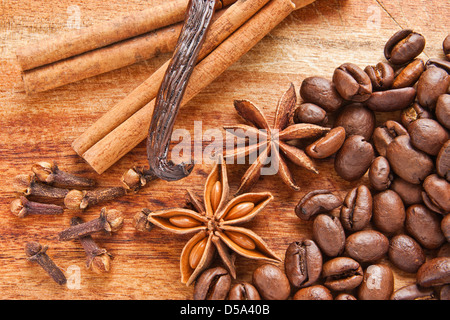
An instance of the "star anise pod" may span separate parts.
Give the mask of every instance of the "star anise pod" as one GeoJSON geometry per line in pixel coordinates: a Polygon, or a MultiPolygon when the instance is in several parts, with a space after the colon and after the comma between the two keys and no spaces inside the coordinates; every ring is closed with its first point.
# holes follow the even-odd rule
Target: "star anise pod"
{"type": "MultiPolygon", "coordinates": [[[[274,198],[270,193],[249,193],[238,196],[229,201],[229,189],[226,165],[221,157],[209,175],[205,184],[203,204],[195,198],[191,199],[192,205],[196,210],[181,208],[170,209],[149,213],[148,220],[153,224],[174,233],[181,234],[195,234],[186,244],[182,251],[180,261],[181,281],[187,285],[191,284],[202,271],[210,265],[216,252],[220,257],[232,276],[236,277],[234,262],[235,257],[233,252],[251,259],[258,259],[276,262],[281,261],[268,247],[261,237],[249,229],[236,226],[250,221],[274,198]]],[[[188,193],[189,197],[193,197],[192,193],[188,193]]]]}
{"type": "Polygon", "coordinates": [[[293,145],[287,142],[291,140],[316,137],[331,130],[328,128],[312,124],[304,123],[289,125],[289,121],[297,101],[294,87],[292,83],[289,88],[280,99],[277,106],[275,116],[274,125],[271,127],[261,110],[251,102],[247,100],[234,100],[234,106],[239,115],[245,120],[251,123],[254,127],[247,125],[224,126],[226,133],[242,138],[244,133],[245,139],[249,136],[258,137],[255,139],[247,139],[248,144],[240,147],[237,142],[232,152],[225,151],[225,155],[226,159],[237,157],[246,156],[254,152],[259,151],[258,157],[251,165],[246,172],[243,177],[237,194],[249,191],[258,180],[261,174],[261,169],[267,164],[270,159],[277,169],[276,173],[281,177],[282,181],[296,191],[300,190],[286,163],[286,158],[297,165],[312,171],[318,173],[313,161],[309,158],[305,152],[293,145]]]}

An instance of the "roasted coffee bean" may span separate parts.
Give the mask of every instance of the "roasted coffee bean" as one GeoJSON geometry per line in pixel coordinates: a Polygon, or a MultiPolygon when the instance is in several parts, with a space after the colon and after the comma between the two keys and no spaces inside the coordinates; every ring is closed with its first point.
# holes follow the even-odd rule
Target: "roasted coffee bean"
{"type": "Polygon", "coordinates": [[[346,257],[338,257],[330,260],[326,262],[323,266],[322,277],[324,280],[324,285],[331,290],[338,291],[351,290],[355,288],[361,284],[363,277],[363,271],[359,263],[353,259],[346,257]]]}
{"type": "Polygon", "coordinates": [[[352,63],[345,63],[335,69],[333,76],[333,81],[339,94],[346,100],[357,102],[362,102],[367,100],[370,96],[372,92],[372,84],[370,79],[368,75],[361,68],[356,65],[352,63]]]}
{"type": "Polygon", "coordinates": [[[426,70],[427,69],[432,67],[436,67],[440,68],[444,70],[448,73],[450,73],[450,62],[446,60],[430,58],[431,59],[428,59],[425,65],[426,70]]]}
{"type": "Polygon", "coordinates": [[[427,300],[432,299],[435,297],[433,288],[423,288],[417,285],[418,284],[413,284],[401,288],[397,290],[391,295],[390,299],[393,300],[427,300]]]}
{"type": "Polygon", "coordinates": [[[294,295],[292,299],[295,300],[333,300],[332,294],[331,293],[329,289],[322,285],[313,285],[315,286],[311,286],[303,288],[297,291],[294,295]]]}
{"type": "Polygon", "coordinates": [[[313,238],[323,253],[328,256],[331,257],[337,256],[343,252],[345,245],[345,233],[341,223],[338,217],[331,216],[326,214],[320,214],[315,217],[313,224],[313,238]]]}
{"type": "Polygon", "coordinates": [[[242,283],[235,284],[231,289],[228,296],[228,300],[261,300],[261,298],[256,288],[251,284],[246,282],[242,282],[242,283]]]}
{"type": "Polygon", "coordinates": [[[354,135],[347,138],[341,148],[337,153],[335,158],[334,165],[335,170],[339,176],[348,181],[353,181],[359,179],[366,173],[374,158],[374,150],[371,143],[365,140],[364,137],[358,135],[354,135]]]}
{"type": "Polygon", "coordinates": [[[447,214],[442,220],[441,223],[441,228],[442,232],[445,237],[448,243],[449,241],[450,243],[450,215],[447,214]]]}
{"type": "MultiPolygon", "coordinates": [[[[439,292],[439,299],[442,300],[450,300],[450,284],[445,284],[447,285],[442,286],[439,292]]],[[[450,55],[449,56],[450,58],[450,55]]]]}
{"type": "Polygon", "coordinates": [[[438,97],[436,104],[436,108],[435,111],[436,117],[440,124],[447,128],[448,129],[450,129],[450,94],[443,94],[438,97]]]}
{"type": "Polygon", "coordinates": [[[288,247],[285,254],[285,273],[291,285],[295,288],[299,288],[311,285],[318,280],[322,271],[322,255],[320,250],[314,241],[307,239],[291,243],[288,247]]]}
{"type": "Polygon", "coordinates": [[[387,237],[379,231],[373,230],[363,230],[354,233],[348,236],[346,240],[345,249],[345,253],[350,257],[361,263],[374,262],[387,254],[389,247],[389,241],[387,237]]]}
{"type": "Polygon", "coordinates": [[[373,132],[375,128],[375,113],[364,106],[364,104],[358,103],[352,103],[352,104],[342,107],[339,111],[334,123],[334,127],[343,127],[345,130],[346,136],[357,135],[363,136],[367,141],[371,139],[373,132]]]}
{"type": "Polygon", "coordinates": [[[368,75],[371,81],[372,85],[372,90],[375,91],[385,90],[389,89],[392,85],[394,80],[394,71],[390,64],[385,62],[380,62],[375,66],[367,66],[364,70],[368,75]]]}
{"type": "Polygon", "coordinates": [[[384,49],[384,54],[386,59],[391,63],[395,65],[402,65],[412,60],[418,56],[423,50],[426,42],[424,37],[420,34],[415,32],[409,29],[402,29],[394,34],[386,43],[384,49]]]}
{"type": "Polygon", "coordinates": [[[382,264],[372,264],[366,268],[362,282],[358,289],[358,298],[361,300],[389,300],[393,292],[394,286],[394,278],[393,273],[390,267],[386,265],[382,264]]]}
{"type": "Polygon", "coordinates": [[[309,123],[323,126],[327,124],[328,120],[326,111],[322,108],[312,103],[302,103],[299,107],[295,109],[293,119],[294,123],[309,123]]]}
{"type": "Polygon", "coordinates": [[[345,129],[342,127],[335,127],[330,130],[325,136],[319,139],[307,147],[305,150],[308,155],[313,158],[319,159],[323,159],[329,157],[335,153],[340,149],[344,142],[346,137],[345,129]]]}
{"type": "Polygon", "coordinates": [[[372,214],[373,199],[370,190],[366,186],[362,185],[351,189],[347,194],[342,205],[340,215],[341,222],[343,226],[346,230],[353,231],[357,231],[361,230],[367,226],[371,220],[372,214]]]}
{"type": "Polygon", "coordinates": [[[343,301],[347,300],[354,301],[352,300],[357,300],[356,297],[348,293],[341,293],[337,295],[334,300],[343,300],[343,301]]]}
{"type": "Polygon", "coordinates": [[[447,131],[436,121],[432,119],[418,119],[410,124],[408,128],[408,132],[411,140],[411,144],[417,149],[423,151],[428,154],[434,156],[438,154],[443,145],[449,138],[447,131]]]}
{"type": "Polygon", "coordinates": [[[431,112],[422,107],[416,102],[414,102],[410,107],[406,108],[402,111],[401,118],[401,122],[403,126],[407,129],[411,123],[419,119],[429,119],[433,118],[433,116],[431,112]]]}
{"type": "Polygon", "coordinates": [[[425,254],[422,248],[413,238],[409,236],[404,234],[400,234],[393,237],[390,241],[390,245],[388,253],[389,261],[393,263],[397,267],[402,270],[406,272],[413,273],[417,272],[420,266],[424,263],[426,259],[425,254]]]}
{"type": "Polygon", "coordinates": [[[399,177],[395,177],[391,183],[390,188],[394,191],[401,197],[403,202],[405,206],[409,206],[413,204],[418,204],[423,202],[422,197],[422,186],[419,184],[414,184],[410,183],[399,177]]]}
{"type": "Polygon", "coordinates": [[[300,89],[300,94],[304,102],[314,103],[328,112],[334,112],[342,106],[344,102],[343,98],[339,95],[333,82],[328,79],[321,77],[308,77],[303,80],[300,89]]]}
{"type": "Polygon", "coordinates": [[[375,148],[378,154],[385,157],[386,155],[387,146],[398,136],[403,135],[408,135],[407,131],[401,124],[397,122],[392,120],[388,120],[381,126],[377,127],[374,131],[372,139],[375,148]]]}
{"type": "Polygon", "coordinates": [[[450,59],[450,34],[444,39],[443,44],[443,49],[444,53],[449,61],[450,59]]]}
{"type": "Polygon", "coordinates": [[[421,266],[417,272],[417,284],[423,287],[430,287],[448,284],[450,283],[450,257],[438,257],[427,261],[421,266]]]}
{"type": "Polygon", "coordinates": [[[436,159],[436,167],[437,173],[448,181],[450,181],[450,141],[449,139],[442,147],[438,154],[438,155],[436,159]]]}
{"type": "Polygon", "coordinates": [[[448,88],[450,84],[450,75],[444,70],[438,67],[431,67],[424,71],[418,81],[417,86],[417,99],[420,105],[426,108],[433,110],[435,109],[436,103],[439,96],[446,93],[448,88]]]}
{"type": "Polygon", "coordinates": [[[309,220],[318,213],[327,212],[339,207],[342,203],[342,200],[328,190],[315,190],[306,194],[302,197],[296,206],[295,212],[298,217],[303,220],[309,220]]]}
{"type": "Polygon", "coordinates": [[[439,249],[437,255],[437,257],[450,257],[450,242],[446,242],[448,243],[444,243],[439,249]]]}
{"type": "Polygon", "coordinates": [[[412,236],[421,246],[427,249],[435,249],[440,247],[445,242],[445,238],[441,230],[441,219],[438,214],[428,209],[425,205],[419,204],[408,207],[406,211],[405,228],[408,234],[412,236]]]}
{"type": "Polygon", "coordinates": [[[382,156],[378,156],[372,163],[369,169],[368,178],[369,176],[369,181],[372,187],[377,191],[382,191],[388,189],[393,179],[393,176],[390,171],[390,166],[388,160],[382,156]]]}
{"type": "Polygon", "coordinates": [[[422,192],[422,197],[425,204],[428,208],[434,211],[442,214],[446,214],[450,213],[450,183],[436,174],[432,174],[427,177],[423,183],[424,192],[422,192]]]}
{"type": "Polygon", "coordinates": [[[288,298],[290,294],[290,284],[288,279],[284,273],[276,266],[272,264],[263,264],[253,271],[252,282],[257,289],[262,299],[267,300],[284,300],[288,298]]]}
{"type": "Polygon", "coordinates": [[[409,135],[401,135],[394,139],[387,147],[386,156],[394,173],[396,174],[408,182],[415,184],[420,184],[434,169],[434,164],[432,159],[425,153],[414,148],[411,143],[409,135]]]}
{"type": "Polygon", "coordinates": [[[401,231],[404,225],[405,215],[406,215],[404,205],[399,195],[395,191],[391,190],[385,190],[373,196],[373,212],[372,221],[375,227],[379,230],[386,234],[391,235],[401,231]]]}
{"type": "Polygon", "coordinates": [[[420,76],[425,70],[425,65],[422,59],[415,59],[402,69],[395,78],[392,85],[392,88],[395,89],[413,86],[420,76]]]}
{"type": "Polygon", "coordinates": [[[383,91],[379,91],[372,93],[370,97],[366,102],[367,107],[372,110],[378,112],[390,112],[394,111],[401,110],[411,105],[414,100],[416,96],[416,89],[412,87],[403,87],[405,88],[392,89],[383,91]]]}
{"type": "Polygon", "coordinates": [[[196,281],[194,288],[194,300],[225,300],[227,296],[231,286],[231,277],[226,269],[219,267],[208,269],[202,273],[196,281]]]}

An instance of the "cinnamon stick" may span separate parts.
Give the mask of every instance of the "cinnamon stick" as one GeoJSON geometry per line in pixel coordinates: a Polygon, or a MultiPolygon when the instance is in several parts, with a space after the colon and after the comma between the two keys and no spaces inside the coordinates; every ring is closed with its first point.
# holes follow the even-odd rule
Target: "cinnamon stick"
{"type": "MultiPolygon", "coordinates": [[[[164,64],[139,86],[133,90],[130,94],[120,101],[110,110],[99,119],[72,143],[72,147],[81,157],[90,148],[143,107],[155,98],[170,61],[170,60],[164,64]]],[[[251,1],[238,1],[225,10],[223,14],[214,21],[210,28],[198,57],[198,61],[202,59],[265,5],[270,0],[253,0],[251,1]]]]}
{"type": "MultiPolygon", "coordinates": [[[[183,20],[189,0],[171,0],[131,15],[126,16],[114,19],[104,23],[91,26],[87,28],[61,33],[44,40],[40,40],[20,48],[16,52],[17,59],[22,70],[28,70],[58,61],[99,48],[173,24],[177,23],[183,20]]],[[[217,9],[223,8],[223,1],[217,0],[217,9]]],[[[229,0],[226,3],[237,1],[229,0]]]]}
{"type": "MultiPolygon", "coordinates": [[[[255,15],[221,44],[195,67],[181,105],[185,105],[193,97],[222,73],[248,51],[293,11],[314,2],[314,0],[272,0],[255,15]]],[[[102,173],[142,141],[146,138],[155,103],[153,99],[108,134],[85,152],[82,156],[98,173],[102,173]]]]}

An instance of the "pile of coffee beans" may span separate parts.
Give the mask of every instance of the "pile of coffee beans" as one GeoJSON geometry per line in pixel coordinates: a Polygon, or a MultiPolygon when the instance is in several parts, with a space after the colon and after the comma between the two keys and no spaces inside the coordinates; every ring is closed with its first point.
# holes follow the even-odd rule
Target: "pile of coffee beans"
{"type": "Polygon", "coordinates": [[[450,134],[450,34],[443,42],[444,59],[430,59],[425,62],[418,57],[426,47],[425,37],[413,30],[405,29],[394,34],[386,43],[384,53],[386,60],[363,69],[352,63],[345,63],[335,69],[332,80],[317,76],[305,78],[301,85],[300,94],[303,101],[295,111],[293,122],[326,125],[333,119],[332,129],[322,138],[306,147],[306,153],[316,160],[334,156],[335,172],[345,181],[357,181],[364,176],[368,176],[368,185],[360,185],[350,190],[343,200],[328,190],[316,190],[304,195],[295,208],[296,215],[303,220],[312,222],[312,238],[292,242],[285,251],[284,270],[272,264],[263,264],[254,271],[251,283],[243,282],[233,285],[227,270],[218,267],[207,270],[196,282],[194,295],[196,299],[229,299],[254,300],[258,299],[329,300],[373,300],[450,299],[450,134]],[[391,265],[405,272],[416,274],[416,283],[394,291],[394,276],[391,265]],[[388,120],[377,126],[377,117],[388,120]]]}

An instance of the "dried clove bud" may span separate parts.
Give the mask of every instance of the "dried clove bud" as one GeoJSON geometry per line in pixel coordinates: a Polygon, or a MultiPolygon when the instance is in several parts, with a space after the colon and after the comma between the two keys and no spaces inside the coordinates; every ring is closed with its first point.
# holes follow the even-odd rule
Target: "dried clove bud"
{"type": "MultiPolygon", "coordinates": [[[[110,271],[110,263],[112,258],[112,255],[108,253],[106,249],[100,248],[93,239],[91,235],[85,235],[78,238],[86,253],[87,257],[86,264],[87,268],[97,273],[104,273],[110,271]]],[[[78,217],[73,217],[71,220],[71,226],[79,225],[83,223],[82,219],[78,217]]]]}
{"type": "Polygon", "coordinates": [[[37,181],[35,174],[22,174],[16,176],[13,184],[15,191],[24,195],[25,196],[29,196],[41,199],[51,200],[64,199],[69,191],[68,189],[60,188],[44,184],[37,181]]]}
{"type": "Polygon", "coordinates": [[[22,196],[21,197],[12,201],[11,204],[10,209],[12,213],[20,218],[22,218],[28,215],[51,215],[62,214],[64,210],[63,207],[54,204],[40,203],[28,200],[26,197],[22,196]]]}
{"type": "Polygon", "coordinates": [[[141,231],[149,231],[153,228],[153,224],[149,221],[148,220],[148,216],[151,212],[149,209],[145,208],[140,211],[141,212],[136,213],[134,217],[133,224],[136,230],[141,231]]]}
{"type": "Polygon", "coordinates": [[[111,188],[106,188],[91,190],[85,190],[81,191],[75,189],[68,192],[64,199],[65,206],[69,209],[74,209],[83,210],[96,204],[112,200],[122,196],[126,194],[126,189],[122,187],[109,187],[111,188]]]}
{"type": "Polygon", "coordinates": [[[58,234],[58,240],[63,241],[71,240],[83,236],[92,234],[101,231],[105,231],[109,234],[117,231],[122,227],[123,223],[123,217],[121,213],[117,210],[111,209],[112,210],[107,210],[103,207],[98,218],[84,223],[72,226],[58,234]]]}
{"type": "Polygon", "coordinates": [[[90,188],[95,186],[95,181],[91,179],[79,176],[60,170],[55,162],[51,163],[47,162],[38,162],[32,166],[32,170],[36,176],[37,180],[47,184],[56,186],[64,188],[90,188]]]}
{"type": "Polygon", "coordinates": [[[61,285],[66,284],[67,280],[64,274],[61,270],[46,253],[48,246],[42,247],[39,242],[28,242],[25,247],[25,252],[28,257],[29,261],[37,262],[51,277],[55,282],[61,285]]]}
{"type": "Polygon", "coordinates": [[[156,176],[152,173],[150,169],[146,169],[143,167],[136,166],[126,171],[122,177],[122,183],[125,189],[129,190],[138,191],[145,186],[152,180],[156,179],[156,176]]]}

